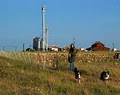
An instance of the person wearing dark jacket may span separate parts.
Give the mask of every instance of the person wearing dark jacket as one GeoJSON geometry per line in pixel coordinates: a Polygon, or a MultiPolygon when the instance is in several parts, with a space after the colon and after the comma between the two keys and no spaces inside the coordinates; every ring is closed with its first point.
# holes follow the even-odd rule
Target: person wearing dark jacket
{"type": "Polygon", "coordinates": [[[70,64],[70,71],[73,71],[74,69],[74,65],[76,58],[76,54],[77,52],[75,47],[73,43],[70,45],[70,48],[68,56],[68,60],[70,64]]]}

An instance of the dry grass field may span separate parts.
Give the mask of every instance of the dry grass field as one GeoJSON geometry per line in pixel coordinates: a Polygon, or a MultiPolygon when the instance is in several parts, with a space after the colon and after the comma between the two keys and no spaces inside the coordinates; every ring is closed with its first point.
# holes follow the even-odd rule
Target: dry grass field
{"type": "MultiPolygon", "coordinates": [[[[112,59],[113,54],[109,54],[105,53],[104,54],[98,53],[92,54],[91,52],[90,54],[82,53],[82,56],[78,55],[77,56],[77,60],[75,64],[75,65],[81,73],[81,82],[79,85],[74,79],[74,73],[68,70],[69,66],[69,64],[67,61],[66,57],[64,56],[61,58],[57,57],[59,56],[53,58],[53,59],[49,65],[41,66],[41,64],[36,64],[35,61],[29,60],[35,57],[26,58],[28,57],[24,56],[26,57],[17,58],[21,56],[21,55],[14,56],[12,55],[16,55],[11,53],[11,57],[4,54],[2,57],[3,52],[1,55],[0,53],[0,95],[120,95],[120,60],[116,60],[112,59]],[[104,70],[106,70],[107,68],[110,72],[110,79],[108,83],[106,83],[100,80],[100,73],[104,70]],[[105,59],[102,57],[100,57],[96,54],[101,54],[101,56],[105,56],[106,55],[105,59]],[[94,58],[90,57],[94,55],[94,58]],[[57,68],[55,68],[55,67],[57,63],[57,68]],[[26,61],[22,61],[22,59],[24,60],[26,61]],[[26,60],[28,59],[29,61],[26,60]]],[[[45,63],[49,62],[51,57],[50,58],[46,58],[47,60],[45,63]]]]}

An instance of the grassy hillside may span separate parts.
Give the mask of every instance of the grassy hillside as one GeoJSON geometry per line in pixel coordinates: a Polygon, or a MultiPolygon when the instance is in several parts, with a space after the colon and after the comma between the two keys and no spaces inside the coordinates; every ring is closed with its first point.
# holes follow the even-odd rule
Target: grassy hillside
{"type": "Polygon", "coordinates": [[[119,71],[120,67],[120,63],[118,62],[117,64],[113,62],[110,63],[110,62],[89,63],[85,62],[84,63],[80,62],[78,62],[75,64],[78,68],[81,73],[81,84],[78,84],[74,79],[74,73],[69,71],[68,72],[69,64],[70,63],[61,61],[57,64],[59,64],[59,69],[56,69],[52,66],[47,67],[43,68],[42,67],[38,67],[38,65],[34,63],[29,63],[20,61],[16,61],[12,59],[3,57],[0,57],[0,95],[120,95],[120,73],[119,71]],[[100,74],[104,69],[109,69],[111,75],[110,76],[110,80],[107,84],[99,79],[100,78],[100,74]]]}

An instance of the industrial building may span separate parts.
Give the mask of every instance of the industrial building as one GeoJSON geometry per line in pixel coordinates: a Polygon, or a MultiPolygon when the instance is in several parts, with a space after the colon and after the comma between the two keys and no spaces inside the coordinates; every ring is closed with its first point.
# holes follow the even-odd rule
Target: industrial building
{"type": "Polygon", "coordinates": [[[33,40],[33,49],[37,51],[47,51],[48,49],[48,27],[46,26],[45,13],[45,5],[43,5],[41,9],[42,13],[42,36],[40,37],[34,37],[33,40]]]}

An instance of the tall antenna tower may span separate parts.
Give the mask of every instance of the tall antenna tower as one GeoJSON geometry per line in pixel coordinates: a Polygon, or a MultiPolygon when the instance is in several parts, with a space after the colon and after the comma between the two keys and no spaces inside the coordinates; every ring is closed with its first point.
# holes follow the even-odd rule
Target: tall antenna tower
{"type": "Polygon", "coordinates": [[[42,51],[47,51],[48,49],[48,27],[46,27],[46,23],[45,12],[45,5],[43,5],[42,8],[42,51]]]}
{"type": "Polygon", "coordinates": [[[42,8],[42,50],[45,51],[46,40],[46,36],[45,33],[46,35],[46,31],[45,27],[46,29],[45,18],[45,5],[43,5],[42,8]]]}

